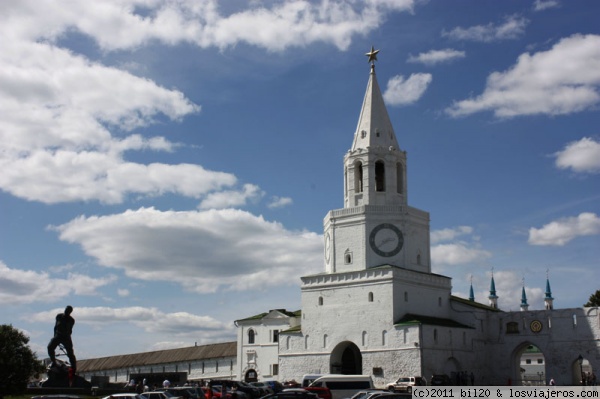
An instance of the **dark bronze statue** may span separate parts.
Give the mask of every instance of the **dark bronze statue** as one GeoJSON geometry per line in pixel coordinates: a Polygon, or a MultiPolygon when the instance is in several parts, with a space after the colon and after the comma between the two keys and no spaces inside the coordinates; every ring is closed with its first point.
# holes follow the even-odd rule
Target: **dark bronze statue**
{"type": "Polygon", "coordinates": [[[51,368],[56,362],[56,358],[55,351],[58,346],[62,345],[67,355],[73,375],[76,370],[76,358],[74,353],[72,340],[71,337],[72,331],[75,321],[71,315],[73,307],[69,305],[65,308],[64,312],[57,315],[54,330],[54,336],[50,341],[47,348],[48,350],[48,354],[52,363],[51,368]]]}

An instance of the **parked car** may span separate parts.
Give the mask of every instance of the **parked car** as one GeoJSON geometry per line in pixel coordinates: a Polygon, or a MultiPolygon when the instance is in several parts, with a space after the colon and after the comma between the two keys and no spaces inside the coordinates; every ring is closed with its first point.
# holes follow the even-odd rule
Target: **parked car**
{"type": "Polygon", "coordinates": [[[153,391],[151,392],[147,392],[140,394],[141,397],[145,399],[183,399],[183,398],[179,396],[175,396],[175,395],[167,391],[153,391]]]}
{"type": "Polygon", "coordinates": [[[394,392],[401,392],[412,393],[412,386],[425,386],[426,384],[425,380],[421,377],[417,376],[412,376],[410,377],[400,377],[395,381],[387,385],[387,390],[394,392]]]}
{"type": "Polygon", "coordinates": [[[261,391],[261,396],[264,396],[275,392],[273,390],[270,386],[270,385],[265,382],[253,382],[249,384],[256,387],[261,391]]]}
{"type": "Polygon", "coordinates": [[[288,388],[279,392],[267,395],[261,399],[318,399],[317,395],[302,388],[288,388]]]}
{"type": "Polygon", "coordinates": [[[449,376],[445,374],[441,374],[437,375],[433,375],[430,381],[430,385],[435,386],[445,386],[452,385],[451,380],[449,376]]]}
{"type": "Polygon", "coordinates": [[[384,393],[389,393],[391,392],[381,389],[371,389],[367,390],[363,390],[358,392],[350,398],[353,399],[374,399],[384,393]]]}
{"type": "Polygon", "coordinates": [[[184,399],[199,399],[198,393],[196,391],[194,387],[168,387],[170,388],[157,389],[157,391],[169,392],[175,396],[178,396],[184,399]]]}
{"type": "Polygon", "coordinates": [[[133,393],[118,393],[116,394],[112,394],[101,399],[142,399],[139,394],[133,393]]]}

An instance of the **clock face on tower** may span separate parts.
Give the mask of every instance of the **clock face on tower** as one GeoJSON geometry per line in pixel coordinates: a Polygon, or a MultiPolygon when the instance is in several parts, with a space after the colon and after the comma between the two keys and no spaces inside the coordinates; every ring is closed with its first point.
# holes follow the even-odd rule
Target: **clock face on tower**
{"type": "Polygon", "coordinates": [[[395,225],[388,223],[384,223],[376,226],[371,232],[369,238],[369,243],[373,251],[377,254],[384,257],[389,257],[397,255],[402,249],[404,241],[402,233],[395,225]]]}

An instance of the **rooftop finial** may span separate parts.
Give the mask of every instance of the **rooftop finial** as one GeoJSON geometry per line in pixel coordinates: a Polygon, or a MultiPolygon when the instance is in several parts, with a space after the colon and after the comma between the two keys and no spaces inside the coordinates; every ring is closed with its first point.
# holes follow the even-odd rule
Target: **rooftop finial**
{"type": "Polygon", "coordinates": [[[371,51],[367,53],[364,54],[367,56],[368,56],[368,62],[372,63],[371,64],[371,68],[373,71],[374,67],[374,63],[377,59],[377,54],[378,54],[380,50],[375,50],[373,45],[371,48],[371,51]]]}

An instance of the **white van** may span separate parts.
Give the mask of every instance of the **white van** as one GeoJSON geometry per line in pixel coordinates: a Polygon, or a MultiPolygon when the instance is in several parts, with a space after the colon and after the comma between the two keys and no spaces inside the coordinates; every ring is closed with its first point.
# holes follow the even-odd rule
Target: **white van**
{"type": "Polygon", "coordinates": [[[373,389],[374,385],[371,376],[367,375],[351,375],[332,374],[328,375],[325,375],[315,380],[310,386],[313,387],[327,387],[330,391],[333,399],[349,398],[359,391],[369,389],[373,389]]]}
{"type": "Polygon", "coordinates": [[[325,375],[323,374],[307,374],[302,377],[302,384],[301,382],[302,387],[307,387],[313,382],[317,379],[325,375]]]}

